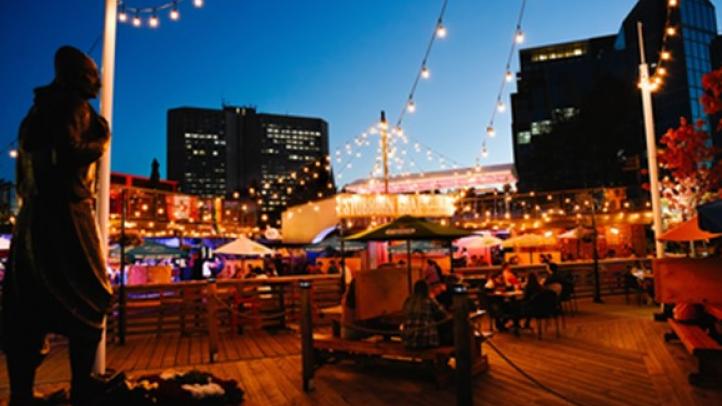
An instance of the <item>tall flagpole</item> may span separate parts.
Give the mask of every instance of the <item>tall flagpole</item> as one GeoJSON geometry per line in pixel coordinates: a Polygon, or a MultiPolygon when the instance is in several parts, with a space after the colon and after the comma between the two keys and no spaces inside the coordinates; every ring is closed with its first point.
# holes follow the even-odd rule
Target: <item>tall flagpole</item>
{"type": "MultiPolygon", "coordinates": [[[[115,54],[117,19],[116,13],[118,0],[105,0],[105,9],[103,43],[101,67],[101,80],[102,84],[100,98],[100,115],[106,119],[112,134],[112,119],[115,54]]],[[[97,182],[96,212],[101,244],[103,251],[103,256],[107,261],[108,247],[108,235],[110,178],[110,164],[111,150],[109,145],[106,152],[100,161],[97,182]]],[[[104,327],[97,351],[93,370],[97,374],[105,374],[106,324],[104,319],[104,327]]]]}
{"type": "Polygon", "coordinates": [[[642,22],[637,22],[638,39],[640,54],[640,84],[642,95],[643,109],[647,149],[648,167],[650,179],[650,191],[652,203],[653,217],[653,224],[655,244],[655,250],[656,258],[662,258],[664,254],[664,244],[658,239],[662,232],[662,224],[660,194],[658,169],[657,158],[657,150],[653,114],[651,93],[652,91],[648,68],[645,54],[642,22]]]}

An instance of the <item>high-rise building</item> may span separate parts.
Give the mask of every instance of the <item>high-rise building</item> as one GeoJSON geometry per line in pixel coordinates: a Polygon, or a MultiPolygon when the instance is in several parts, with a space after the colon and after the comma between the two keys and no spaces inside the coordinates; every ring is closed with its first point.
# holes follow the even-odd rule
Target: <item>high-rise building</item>
{"type": "Polygon", "coordinates": [[[184,108],[170,110],[168,129],[168,178],[180,181],[180,189],[187,193],[250,197],[258,200],[259,219],[261,224],[277,225],[281,213],[289,203],[298,203],[300,198],[310,199],[327,196],[335,191],[328,160],[328,125],[323,119],[260,113],[253,108],[225,106],[219,110],[184,108]],[[202,121],[199,117],[208,118],[216,131],[196,130],[194,124],[202,121]],[[195,183],[197,179],[211,180],[213,187],[199,188],[195,183]],[[192,124],[185,127],[171,124],[172,121],[192,124]],[[177,144],[183,142],[183,147],[179,148],[177,144]],[[180,166],[183,170],[171,170],[180,166]]]}
{"type": "Polygon", "coordinates": [[[188,194],[203,196],[223,196],[226,192],[226,151],[225,128],[222,110],[183,107],[169,110],[167,116],[167,173],[168,179],[179,182],[181,191],[188,194]]]}
{"type": "MultiPolygon", "coordinates": [[[[644,181],[641,170],[646,167],[646,153],[640,93],[638,87],[640,60],[636,22],[643,22],[646,58],[652,72],[659,61],[667,14],[668,0],[639,0],[622,23],[618,34],[521,50],[517,92],[512,95],[512,137],[520,191],[607,186],[640,186],[644,181]]],[[[670,128],[678,127],[680,117],[703,121],[709,127],[709,118],[705,116],[700,103],[702,75],[712,69],[710,49],[717,30],[714,7],[709,0],[681,0],[671,13],[670,20],[677,33],[666,42],[672,58],[664,63],[667,73],[664,84],[653,96],[655,129],[658,139],[670,128]]]]}

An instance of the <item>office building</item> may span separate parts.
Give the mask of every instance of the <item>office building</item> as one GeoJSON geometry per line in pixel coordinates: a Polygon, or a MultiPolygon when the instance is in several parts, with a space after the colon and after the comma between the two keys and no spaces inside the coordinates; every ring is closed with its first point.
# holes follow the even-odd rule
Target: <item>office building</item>
{"type": "MultiPolygon", "coordinates": [[[[521,50],[517,92],[512,95],[513,144],[520,191],[580,188],[603,186],[631,186],[637,188],[646,181],[641,171],[646,165],[646,149],[642,116],[641,97],[638,87],[640,58],[636,22],[643,22],[646,56],[652,72],[658,62],[667,15],[667,0],[639,0],[622,23],[617,34],[521,50]]],[[[667,73],[664,85],[653,95],[655,130],[658,139],[669,129],[678,126],[680,117],[703,121],[709,129],[710,118],[705,115],[700,104],[702,75],[711,70],[711,46],[717,30],[714,5],[708,0],[683,0],[671,11],[670,20],[676,29],[676,35],[668,39],[668,47],[673,59],[664,63],[667,73]]]]}
{"type": "Polygon", "coordinates": [[[168,178],[180,181],[180,187],[183,192],[195,194],[224,195],[228,197],[250,197],[258,202],[259,224],[277,225],[281,213],[289,203],[293,204],[325,196],[335,191],[328,156],[328,125],[323,119],[260,113],[253,108],[225,106],[218,110],[187,108],[169,110],[168,139],[168,178]],[[211,184],[201,187],[198,183],[199,178],[211,184]],[[173,121],[192,124],[184,127],[172,123],[173,121]]]}

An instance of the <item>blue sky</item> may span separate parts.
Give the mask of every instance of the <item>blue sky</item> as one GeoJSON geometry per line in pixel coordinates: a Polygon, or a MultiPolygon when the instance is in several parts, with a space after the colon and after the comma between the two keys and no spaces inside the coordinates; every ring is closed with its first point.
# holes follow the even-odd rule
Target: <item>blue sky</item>
{"type": "MultiPolygon", "coordinates": [[[[262,112],[317,116],[329,121],[331,152],[367,128],[384,108],[394,121],[403,105],[441,5],[441,0],[208,0],[202,9],[193,8],[188,1],[181,5],[181,21],[172,22],[162,14],[159,29],[118,26],[112,170],[148,175],[152,158],[157,157],[165,176],[166,109],[181,106],[219,107],[223,100],[233,105],[254,105],[262,112]]],[[[450,35],[436,43],[430,58],[431,79],[421,83],[416,95],[417,112],[405,119],[405,132],[462,165],[473,165],[479,154],[482,136],[495,101],[521,0],[449,0],[445,23],[450,35]]],[[[102,1],[73,0],[0,1],[0,86],[4,100],[0,109],[0,144],[2,148],[15,139],[19,123],[32,101],[32,89],[52,80],[52,55],[58,46],[69,43],[87,51],[102,31],[102,1]]],[[[635,0],[580,1],[576,0],[528,0],[524,26],[526,47],[615,33],[635,0]]],[[[489,156],[483,163],[512,163],[509,111],[498,118],[497,135],[489,144],[489,156]]],[[[345,171],[342,183],[367,174],[372,164],[368,150],[345,171]]],[[[13,177],[12,162],[4,151],[0,159],[0,177],[13,177]]],[[[127,0],[128,6],[154,6],[163,0],[127,0]]],[[[100,60],[100,45],[91,55],[100,60]]],[[[438,169],[438,163],[434,163],[424,169],[438,169]]]]}

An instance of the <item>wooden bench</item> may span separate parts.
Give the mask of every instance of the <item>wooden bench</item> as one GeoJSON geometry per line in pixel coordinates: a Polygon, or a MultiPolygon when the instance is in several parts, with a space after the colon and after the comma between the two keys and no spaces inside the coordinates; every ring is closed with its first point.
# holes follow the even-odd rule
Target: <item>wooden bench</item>
{"type": "Polygon", "coordinates": [[[665,334],[665,341],[669,341],[673,339],[679,339],[689,353],[696,357],[698,361],[698,372],[689,373],[688,379],[689,383],[696,386],[705,387],[718,387],[722,386],[722,346],[707,334],[700,327],[693,325],[683,324],[672,319],[667,319],[672,331],[665,334]]]}
{"type": "MultiPolygon", "coordinates": [[[[391,341],[380,339],[348,340],[326,334],[314,334],[313,346],[320,364],[324,363],[331,359],[348,358],[353,359],[374,358],[405,362],[419,363],[429,369],[433,375],[437,387],[440,387],[452,377],[453,369],[448,363],[454,356],[455,350],[453,346],[445,346],[426,349],[408,349],[399,341],[391,341]]],[[[477,375],[484,372],[488,369],[487,355],[481,353],[481,342],[484,337],[477,337],[472,356],[472,375],[477,375]]]]}

